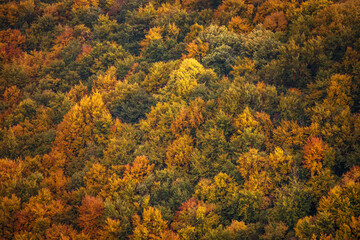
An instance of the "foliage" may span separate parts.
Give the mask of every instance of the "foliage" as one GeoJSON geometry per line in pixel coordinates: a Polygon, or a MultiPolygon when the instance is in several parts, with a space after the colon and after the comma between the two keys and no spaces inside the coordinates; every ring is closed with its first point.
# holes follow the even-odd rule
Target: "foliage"
{"type": "Polygon", "coordinates": [[[360,1],[356,0],[207,0],[3,0],[0,7],[0,239],[246,239],[359,239],[360,206],[360,113],[360,1]]]}

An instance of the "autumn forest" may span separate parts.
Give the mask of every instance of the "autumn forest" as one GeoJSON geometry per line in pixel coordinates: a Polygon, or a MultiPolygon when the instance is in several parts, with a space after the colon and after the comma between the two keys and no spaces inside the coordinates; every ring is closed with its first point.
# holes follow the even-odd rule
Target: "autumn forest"
{"type": "Polygon", "coordinates": [[[77,240],[154,239],[178,240],[293,239],[360,239],[360,0],[2,0],[0,6],[0,239],[32,240],[49,239],[77,240]]]}

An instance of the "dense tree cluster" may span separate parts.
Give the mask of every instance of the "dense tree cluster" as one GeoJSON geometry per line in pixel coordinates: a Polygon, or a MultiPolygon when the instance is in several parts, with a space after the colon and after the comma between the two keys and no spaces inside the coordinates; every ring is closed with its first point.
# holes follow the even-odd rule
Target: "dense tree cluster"
{"type": "Polygon", "coordinates": [[[360,1],[353,0],[65,0],[3,0],[0,9],[0,239],[307,239],[360,239],[360,1]]]}

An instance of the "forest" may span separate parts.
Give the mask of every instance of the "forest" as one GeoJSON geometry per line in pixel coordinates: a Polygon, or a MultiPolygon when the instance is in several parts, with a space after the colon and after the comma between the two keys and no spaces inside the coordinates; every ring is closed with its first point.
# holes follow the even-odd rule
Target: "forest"
{"type": "Polygon", "coordinates": [[[360,239],[360,0],[2,0],[0,6],[0,239],[31,240],[77,240],[154,239],[179,240],[292,239],[331,240],[360,239]]]}

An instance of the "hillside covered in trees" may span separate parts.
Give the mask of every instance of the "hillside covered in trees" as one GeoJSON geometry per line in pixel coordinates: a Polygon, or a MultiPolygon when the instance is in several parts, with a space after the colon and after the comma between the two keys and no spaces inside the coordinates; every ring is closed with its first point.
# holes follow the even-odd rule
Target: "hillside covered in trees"
{"type": "Polygon", "coordinates": [[[0,239],[78,239],[146,239],[187,240],[284,239],[360,239],[360,0],[352,0],[75,0],[2,0],[0,9],[0,239]]]}

